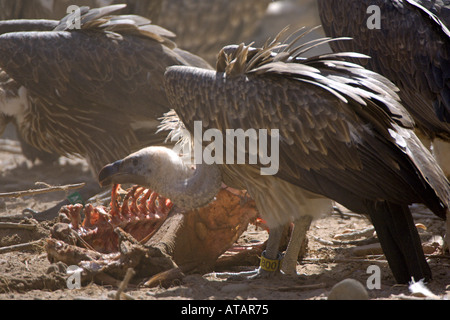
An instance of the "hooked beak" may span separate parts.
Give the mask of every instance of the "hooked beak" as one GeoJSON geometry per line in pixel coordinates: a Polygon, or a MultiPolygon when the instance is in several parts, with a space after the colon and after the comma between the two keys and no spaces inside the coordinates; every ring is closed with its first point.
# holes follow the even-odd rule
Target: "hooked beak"
{"type": "Polygon", "coordinates": [[[123,162],[122,160],[118,160],[113,163],[109,164],[102,168],[103,169],[99,172],[98,179],[100,186],[103,187],[116,183],[119,183],[120,177],[127,174],[127,173],[121,171],[123,162]]]}

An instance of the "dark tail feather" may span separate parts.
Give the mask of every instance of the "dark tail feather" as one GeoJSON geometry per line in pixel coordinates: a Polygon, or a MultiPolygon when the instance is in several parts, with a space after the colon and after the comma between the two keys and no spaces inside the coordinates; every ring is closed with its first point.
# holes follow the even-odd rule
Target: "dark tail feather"
{"type": "Polygon", "coordinates": [[[416,282],[423,278],[426,281],[431,280],[432,277],[430,268],[426,261],[419,236],[409,209],[407,205],[400,205],[384,202],[378,202],[370,205],[369,214],[376,231],[383,250],[395,279],[399,283],[409,283],[413,277],[416,282]]]}

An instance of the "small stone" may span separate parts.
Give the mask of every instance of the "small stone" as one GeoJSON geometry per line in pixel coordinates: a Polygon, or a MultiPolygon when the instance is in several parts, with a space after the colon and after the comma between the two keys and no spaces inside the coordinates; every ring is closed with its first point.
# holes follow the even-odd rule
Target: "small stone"
{"type": "Polygon", "coordinates": [[[368,293],[365,287],[361,283],[356,280],[352,279],[345,279],[333,286],[331,291],[328,296],[328,300],[368,300],[369,298],[368,293]]]}

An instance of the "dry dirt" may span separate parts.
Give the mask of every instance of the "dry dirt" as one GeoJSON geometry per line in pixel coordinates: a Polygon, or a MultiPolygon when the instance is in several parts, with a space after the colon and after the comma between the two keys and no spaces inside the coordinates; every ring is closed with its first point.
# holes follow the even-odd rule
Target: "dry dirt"
{"type": "MultiPolygon", "coordinates": [[[[207,276],[199,274],[187,275],[182,281],[167,289],[161,287],[149,288],[138,286],[129,286],[126,291],[128,298],[149,300],[162,299],[239,299],[276,300],[315,300],[326,299],[333,285],[346,278],[352,278],[359,281],[365,286],[370,275],[366,270],[371,264],[381,267],[381,288],[368,290],[370,299],[384,299],[393,300],[411,297],[408,287],[396,285],[383,256],[355,256],[353,249],[359,246],[340,244],[327,244],[323,241],[334,241],[333,236],[352,230],[361,230],[370,226],[367,220],[357,215],[343,217],[337,214],[314,221],[308,235],[309,243],[307,253],[302,263],[297,266],[298,277],[282,277],[270,280],[258,280],[238,282],[231,282],[212,275],[207,276]]],[[[42,246],[5,253],[1,253],[1,249],[7,246],[43,239],[49,236],[49,230],[55,221],[39,223],[34,230],[10,229],[0,228],[0,300],[50,299],[55,300],[88,299],[110,299],[117,288],[91,283],[79,289],[68,289],[66,283],[68,276],[58,271],[57,267],[49,262],[45,251],[42,246]]],[[[93,179],[84,161],[64,158],[60,158],[59,163],[49,166],[28,163],[23,157],[15,143],[6,150],[0,151],[0,193],[37,188],[35,182],[44,182],[51,185],[62,185],[89,181],[93,179]]],[[[21,215],[25,207],[36,211],[45,210],[66,198],[65,192],[53,192],[47,194],[16,198],[0,198],[0,222],[6,221],[4,217],[21,215]]],[[[448,298],[450,293],[450,255],[442,255],[438,248],[433,254],[429,255],[429,262],[435,279],[426,286],[441,299],[448,298]]],[[[428,230],[421,231],[425,243],[432,235],[444,236],[444,224],[423,208],[415,207],[414,212],[420,216],[415,221],[424,225],[428,230]]],[[[242,235],[248,239],[259,239],[267,237],[267,232],[253,229],[242,235]]],[[[6,140],[0,140],[0,146],[6,146],[6,140]]]]}

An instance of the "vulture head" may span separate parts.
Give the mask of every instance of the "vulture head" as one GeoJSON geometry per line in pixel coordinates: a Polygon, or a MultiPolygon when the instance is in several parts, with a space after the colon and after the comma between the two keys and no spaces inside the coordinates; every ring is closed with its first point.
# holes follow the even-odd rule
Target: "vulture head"
{"type": "Polygon", "coordinates": [[[217,166],[213,165],[198,165],[194,168],[185,164],[179,156],[173,150],[163,147],[148,147],[131,154],[123,159],[119,160],[107,165],[100,171],[98,179],[101,186],[106,186],[112,184],[118,184],[131,183],[140,185],[150,189],[167,198],[171,199],[173,203],[184,209],[188,210],[202,207],[211,202],[219,191],[222,183],[221,173],[217,166]]]}

